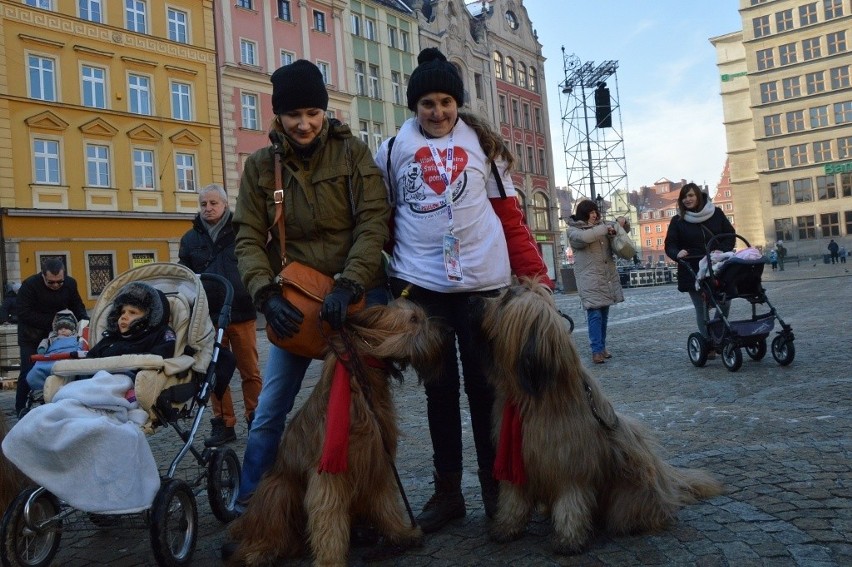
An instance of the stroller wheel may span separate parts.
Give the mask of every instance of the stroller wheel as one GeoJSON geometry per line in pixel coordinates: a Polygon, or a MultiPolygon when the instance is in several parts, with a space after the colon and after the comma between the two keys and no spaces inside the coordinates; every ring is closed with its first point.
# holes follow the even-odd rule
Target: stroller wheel
{"type": "Polygon", "coordinates": [[[208,467],[207,490],[210,506],[215,517],[224,523],[230,522],[238,516],[235,507],[239,490],[241,469],[239,459],[232,448],[221,448],[213,451],[208,467]]]}
{"type": "Polygon", "coordinates": [[[743,360],[741,349],[729,342],[724,345],[722,352],[722,361],[724,366],[731,372],[736,372],[741,367],[743,360]]]}
{"type": "Polygon", "coordinates": [[[762,360],[765,356],[767,352],[767,347],[766,340],[764,339],[759,342],[745,347],[745,351],[752,360],[758,361],[762,360]]]}
{"type": "Polygon", "coordinates": [[[696,332],[691,334],[688,338],[687,345],[687,352],[690,360],[695,367],[703,367],[706,363],[709,350],[708,342],[701,333],[696,332]]]}
{"type": "Polygon", "coordinates": [[[4,566],[46,567],[50,565],[59,547],[62,531],[62,520],[56,517],[60,511],[60,503],[54,495],[41,487],[29,487],[21,492],[11,503],[4,514],[0,531],[0,557],[4,566]]]}
{"type": "Polygon", "coordinates": [[[176,567],[189,565],[194,552],[198,530],[197,506],[194,495],[190,487],[185,481],[173,478],[164,480],[162,485],[155,497],[151,512],[150,537],[153,551],[157,564],[164,567],[176,567]]]}
{"type": "Polygon", "coordinates": [[[773,339],[771,347],[773,356],[778,363],[783,366],[789,365],[793,360],[795,356],[795,348],[792,340],[787,338],[782,335],[778,335],[773,339]]]}

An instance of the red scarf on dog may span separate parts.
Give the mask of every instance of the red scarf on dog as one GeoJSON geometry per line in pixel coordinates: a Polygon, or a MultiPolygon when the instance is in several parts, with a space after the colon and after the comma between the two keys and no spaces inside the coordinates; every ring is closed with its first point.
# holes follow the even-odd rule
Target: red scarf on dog
{"type": "Polygon", "coordinates": [[[501,427],[494,467],[494,478],[499,481],[507,481],[516,485],[522,485],[527,481],[524,466],[522,448],[522,417],[516,404],[507,399],[504,405],[501,427]]]}

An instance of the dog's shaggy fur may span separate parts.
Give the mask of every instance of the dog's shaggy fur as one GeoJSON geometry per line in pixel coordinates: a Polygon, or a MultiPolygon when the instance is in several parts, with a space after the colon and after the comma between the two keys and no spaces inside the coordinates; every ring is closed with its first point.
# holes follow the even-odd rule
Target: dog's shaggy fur
{"type": "Polygon", "coordinates": [[[436,323],[430,321],[423,310],[408,300],[398,299],[387,306],[375,306],[349,316],[345,324],[348,342],[339,337],[332,338],[332,353],[325,359],[321,377],[314,390],[289,424],[282,439],[274,466],[263,477],[244,514],[231,525],[231,536],[240,544],[231,562],[258,565],[303,554],[306,539],[316,565],[346,565],[349,548],[350,524],[354,518],[374,524],[389,545],[405,547],[419,545],[422,539],[420,528],[411,525],[403,505],[391,463],[395,459],[399,432],[390,386],[392,375],[402,378],[397,369],[410,363],[425,381],[439,368],[443,334],[436,323]],[[348,469],[340,474],[318,473],[324,438],[328,403],[337,354],[352,351],[359,357],[371,357],[385,363],[386,368],[374,368],[363,362],[353,366],[362,368],[367,392],[353,372],[350,382],[351,391],[348,469]]]}
{"type": "Polygon", "coordinates": [[[680,506],[722,493],[722,484],[703,471],[676,468],[662,460],[656,443],[646,428],[629,417],[617,414],[596,380],[581,363],[569,331],[548,290],[536,281],[526,281],[474,306],[474,317],[481,318],[481,329],[491,363],[491,377],[496,390],[494,436],[498,440],[505,400],[516,403],[522,418],[522,452],[527,481],[523,486],[501,481],[497,515],[491,527],[492,538],[503,543],[520,537],[535,506],[540,505],[549,512],[554,528],[554,552],[570,555],[583,550],[596,527],[614,535],[658,531],[674,519],[680,506]]]}

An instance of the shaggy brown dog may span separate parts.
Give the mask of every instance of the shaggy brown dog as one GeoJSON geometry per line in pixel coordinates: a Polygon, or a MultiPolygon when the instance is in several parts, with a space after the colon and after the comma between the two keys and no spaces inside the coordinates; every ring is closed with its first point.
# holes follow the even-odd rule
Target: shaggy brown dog
{"type": "MultiPolygon", "coordinates": [[[[497,297],[474,304],[475,317],[481,317],[481,330],[491,358],[491,377],[496,388],[494,437],[499,448],[504,416],[514,416],[521,442],[515,454],[527,479],[515,476],[514,482],[500,481],[499,509],[491,528],[491,538],[503,543],[520,537],[536,504],[548,510],[554,527],[554,551],[565,555],[582,551],[596,526],[612,534],[629,534],[659,530],[672,521],[681,505],[722,493],[722,484],[703,471],[676,468],[661,460],[655,441],[645,427],[629,417],[617,414],[596,380],[581,364],[567,325],[558,312],[550,292],[538,282],[525,281],[504,291],[497,297]],[[507,404],[518,411],[504,414],[507,404]]],[[[498,479],[502,462],[498,448],[498,479]]]]}
{"type": "MultiPolygon", "coordinates": [[[[0,452],[0,515],[6,509],[11,502],[26,485],[30,481],[0,452]]],[[[5,415],[0,412],[0,441],[1,443],[9,429],[8,427],[5,415]]]]}
{"type": "Polygon", "coordinates": [[[316,565],[346,565],[349,547],[350,523],[355,518],[372,523],[383,534],[386,543],[396,546],[420,545],[422,531],[408,521],[392,467],[396,454],[399,431],[390,386],[392,376],[402,379],[398,369],[410,363],[425,380],[439,368],[443,334],[437,324],[430,322],[423,310],[408,300],[398,299],[387,306],[370,307],[347,318],[345,336],[332,339],[332,353],[325,359],[321,377],[315,388],[286,429],[272,469],[264,475],[244,514],[232,524],[231,535],[239,544],[231,562],[259,565],[303,554],[306,538],[316,565]],[[323,446],[334,371],[338,357],[336,353],[349,353],[349,359],[360,361],[352,364],[348,470],[337,474],[318,472],[323,446]],[[374,361],[382,362],[385,368],[378,368],[374,361]]]}

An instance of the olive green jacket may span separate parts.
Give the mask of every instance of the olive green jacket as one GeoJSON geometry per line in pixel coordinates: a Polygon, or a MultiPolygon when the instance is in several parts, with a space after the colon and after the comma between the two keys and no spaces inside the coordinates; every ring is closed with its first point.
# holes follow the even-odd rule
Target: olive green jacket
{"type": "MultiPolygon", "coordinates": [[[[282,136],[286,252],[288,261],[300,261],[333,278],[337,274],[368,289],[385,284],[381,250],[389,237],[388,225],[390,210],[382,177],[367,146],[352,135],[348,126],[326,120],[320,136],[319,146],[306,160],[299,156],[282,136]],[[351,200],[348,184],[351,175],[351,200]]],[[[275,210],[273,195],[275,183],[273,145],[256,151],[247,159],[242,176],[233,219],[236,235],[235,250],[240,274],[247,290],[258,305],[258,292],[271,284],[282,268],[278,231],[274,226],[275,210]]]]}

